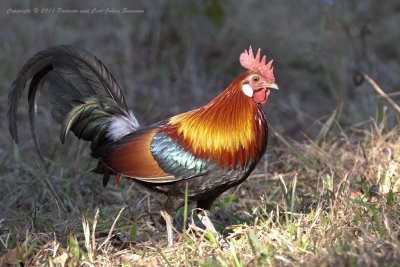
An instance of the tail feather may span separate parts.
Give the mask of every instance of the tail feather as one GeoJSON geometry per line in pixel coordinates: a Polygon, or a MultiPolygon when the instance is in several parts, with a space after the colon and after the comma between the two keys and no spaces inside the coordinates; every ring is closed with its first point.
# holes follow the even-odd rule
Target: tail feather
{"type": "Polygon", "coordinates": [[[57,46],[40,51],[29,59],[21,69],[11,87],[9,95],[8,115],[9,129],[12,137],[18,144],[18,136],[16,120],[16,113],[19,102],[27,81],[31,80],[28,93],[29,111],[29,116],[33,138],[40,155],[42,155],[38,139],[36,125],[37,102],[36,95],[43,82],[47,80],[52,106],[52,115],[62,125],[60,138],[63,143],[70,129],[78,137],[91,142],[91,147],[93,151],[104,141],[115,141],[115,136],[109,134],[113,127],[108,127],[114,124],[116,117],[124,118],[125,128],[131,131],[135,130],[138,126],[136,119],[128,110],[121,90],[111,73],[96,57],[85,51],[72,46],[57,46]]]}
{"type": "MultiPolygon", "coordinates": [[[[46,50],[45,50],[39,55],[40,52],[28,60],[18,74],[17,77],[13,83],[8,97],[9,101],[8,110],[8,114],[7,112],[10,133],[15,142],[18,144],[18,138],[16,120],[16,113],[19,101],[26,84],[26,81],[32,77],[39,72],[48,67],[52,57],[50,53],[46,50]]],[[[39,83],[37,77],[32,86],[33,87],[39,83]]],[[[47,73],[49,71],[43,71],[47,73]]]]}
{"type": "MultiPolygon", "coordinates": [[[[37,115],[37,109],[36,92],[37,88],[39,85],[41,80],[48,72],[52,70],[52,66],[47,66],[34,75],[30,84],[28,95],[29,111],[29,118],[31,127],[31,131],[34,141],[36,147],[38,151],[40,157],[43,161],[43,153],[42,151],[38,140],[36,124],[35,123],[37,115]]],[[[18,140],[17,129],[15,125],[15,135],[14,134],[14,137],[12,131],[11,134],[14,138],[14,139],[18,144],[18,140]]]]}

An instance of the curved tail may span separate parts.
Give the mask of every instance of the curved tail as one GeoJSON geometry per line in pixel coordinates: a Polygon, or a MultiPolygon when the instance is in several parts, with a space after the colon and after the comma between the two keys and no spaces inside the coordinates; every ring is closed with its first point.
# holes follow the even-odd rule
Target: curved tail
{"type": "Polygon", "coordinates": [[[16,114],[19,101],[27,81],[31,79],[28,95],[30,124],[33,137],[40,156],[43,158],[37,135],[36,124],[37,101],[36,93],[42,85],[43,81],[47,81],[49,90],[53,117],[62,125],[60,139],[63,144],[70,130],[79,138],[91,142],[92,153],[101,145],[118,140],[123,136],[139,128],[138,122],[132,112],[128,111],[121,89],[112,75],[99,59],[91,54],[81,49],[71,46],[55,46],[39,52],[26,61],[13,83],[8,97],[9,101],[7,114],[10,133],[13,139],[18,143],[16,114]]]}

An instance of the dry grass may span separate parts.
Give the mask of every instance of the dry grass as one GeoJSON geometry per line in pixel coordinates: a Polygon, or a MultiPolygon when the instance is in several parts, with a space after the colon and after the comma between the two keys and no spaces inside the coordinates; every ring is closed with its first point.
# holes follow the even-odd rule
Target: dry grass
{"type": "MultiPolygon", "coordinates": [[[[72,215],[75,211],[60,212],[58,218],[45,218],[45,214],[34,214],[38,210],[32,205],[31,215],[25,214],[25,228],[20,228],[23,218],[19,217],[17,222],[10,218],[3,218],[0,245],[5,251],[1,261],[12,263],[19,261],[28,265],[47,264],[81,264],[94,266],[123,264],[150,265],[252,266],[267,265],[363,265],[369,266],[396,265],[400,263],[400,181],[399,177],[400,127],[386,129],[384,116],[381,122],[373,119],[343,131],[337,123],[337,116],[327,120],[321,130],[321,139],[298,142],[285,140],[288,146],[272,148],[262,166],[241,186],[218,201],[213,208],[214,219],[230,247],[220,246],[212,234],[199,232],[188,225],[186,231],[182,231],[182,216],[174,226],[179,229],[174,248],[167,248],[165,233],[159,232],[152,221],[158,202],[144,194],[141,199],[130,200],[131,195],[137,196],[137,192],[132,192],[135,185],[121,185],[116,191],[113,187],[101,193],[105,199],[117,196],[132,205],[120,208],[120,204],[101,206],[95,210],[83,209],[79,212],[83,219],[72,215]]],[[[66,198],[57,190],[67,210],[71,208],[77,209],[72,199],[66,198]]],[[[28,180],[29,170],[21,163],[15,170],[28,180]]],[[[85,184],[94,179],[88,176],[77,183],[79,190],[84,191],[85,184]]],[[[12,187],[16,183],[4,180],[5,187],[12,187]]],[[[56,181],[62,177],[52,177],[51,181],[56,181]]],[[[53,183],[56,187],[65,185],[53,183]]],[[[42,190],[47,190],[44,184],[42,190]]]]}

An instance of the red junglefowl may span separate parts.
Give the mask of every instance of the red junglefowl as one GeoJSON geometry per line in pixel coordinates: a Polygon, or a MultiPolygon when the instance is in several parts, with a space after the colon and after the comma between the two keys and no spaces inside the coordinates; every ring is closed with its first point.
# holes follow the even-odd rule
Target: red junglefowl
{"type": "Polygon", "coordinates": [[[21,69],[11,87],[9,95],[8,116],[9,127],[12,138],[18,143],[16,119],[17,106],[27,81],[31,79],[28,95],[29,113],[32,134],[41,159],[42,155],[36,131],[36,94],[44,79],[47,81],[52,105],[52,115],[61,125],[61,142],[63,143],[70,130],[79,138],[91,142],[91,155],[100,161],[94,171],[103,175],[103,184],[107,185],[110,175],[116,175],[118,182],[121,175],[137,182],[158,196],[166,200],[164,205],[169,245],[173,244],[172,222],[177,210],[184,205],[186,189],[189,203],[197,200],[201,222],[210,230],[216,232],[209,218],[211,205],[217,197],[230,188],[243,182],[252,172],[264,153],[267,145],[267,123],[261,104],[266,102],[271,89],[278,89],[273,73],[272,61],[266,64],[265,55],[260,61],[260,48],[255,58],[251,47],[240,55],[240,64],[248,70],[241,74],[218,96],[205,106],[164,120],[146,127],[140,127],[133,113],[129,111],[120,88],[112,75],[99,59],[91,54],[73,46],[57,46],[40,51],[29,59],[21,69]]]}

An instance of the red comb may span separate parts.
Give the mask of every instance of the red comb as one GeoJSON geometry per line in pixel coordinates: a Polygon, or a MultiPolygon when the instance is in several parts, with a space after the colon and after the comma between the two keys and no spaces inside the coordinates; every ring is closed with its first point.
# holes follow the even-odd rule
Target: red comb
{"type": "Polygon", "coordinates": [[[240,58],[240,62],[243,67],[253,71],[257,70],[261,72],[266,79],[270,82],[274,82],[275,80],[273,73],[273,69],[272,64],[273,60],[271,60],[266,64],[266,58],[265,54],[260,62],[260,50],[259,48],[256,56],[255,58],[252,49],[251,45],[249,48],[249,52],[245,51],[241,53],[240,58]]]}

